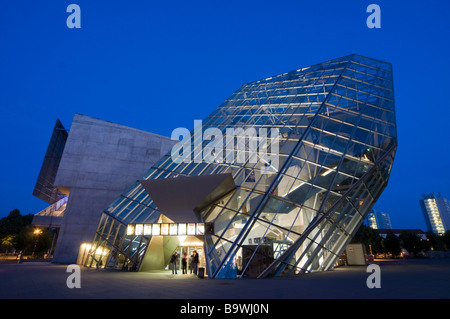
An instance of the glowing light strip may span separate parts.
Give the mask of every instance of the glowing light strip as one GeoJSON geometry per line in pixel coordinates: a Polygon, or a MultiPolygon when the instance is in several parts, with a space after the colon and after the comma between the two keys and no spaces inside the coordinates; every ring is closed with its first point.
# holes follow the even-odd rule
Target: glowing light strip
{"type": "Polygon", "coordinates": [[[174,236],[197,235],[205,235],[205,223],[157,223],[155,224],[131,224],[127,226],[127,235],[133,235],[137,236],[142,235],[146,236],[151,235],[160,236],[158,235],[167,236],[174,236]]]}

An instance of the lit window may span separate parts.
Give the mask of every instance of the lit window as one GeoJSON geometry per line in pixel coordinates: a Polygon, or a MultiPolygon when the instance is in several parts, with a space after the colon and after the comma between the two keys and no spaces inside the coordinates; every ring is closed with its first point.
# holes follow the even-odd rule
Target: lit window
{"type": "Polygon", "coordinates": [[[205,227],[203,223],[198,223],[197,226],[197,230],[196,234],[199,235],[204,235],[205,229],[205,227]]]}
{"type": "Polygon", "coordinates": [[[195,225],[196,227],[195,223],[189,223],[188,225],[187,234],[190,235],[194,235],[196,234],[195,227],[196,229],[195,225]]]}
{"type": "Polygon", "coordinates": [[[153,224],[152,227],[152,234],[157,236],[160,235],[161,230],[160,228],[160,224],[153,224]]]}
{"type": "Polygon", "coordinates": [[[187,225],[183,223],[182,224],[178,224],[178,235],[186,235],[187,233],[187,225]]]}
{"type": "Polygon", "coordinates": [[[143,235],[143,224],[136,224],[135,227],[135,234],[136,236],[141,235],[143,235]]]}
{"type": "Polygon", "coordinates": [[[169,224],[161,224],[161,235],[169,235],[169,224]]]}
{"type": "Polygon", "coordinates": [[[169,234],[172,235],[177,235],[178,233],[177,224],[170,224],[169,227],[169,234]]]}
{"type": "Polygon", "coordinates": [[[127,235],[134,235],[134,225],[128,225],[127,228],[127,235]]]}
{"type": "Polygon", "coordinates": [[[144,227],[144,235],[152,235],[152,225],[150,224],[145,224],[144,227]]]}

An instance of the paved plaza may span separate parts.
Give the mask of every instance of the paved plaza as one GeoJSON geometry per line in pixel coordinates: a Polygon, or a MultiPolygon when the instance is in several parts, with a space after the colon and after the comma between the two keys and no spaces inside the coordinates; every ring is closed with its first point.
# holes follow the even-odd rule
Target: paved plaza
{"type": "Polygon", "coordinates": [[[437,299],[450,298],[450,259],[413,259],[405,260],[375,262],[380,265],[381,275],[381,288],[368,288],[366,282],[369,275],[365,266],[341,267],[329,272],[319,272],[293,278],[243,279],[235,280],[223,279],[202,279],[189,275],[173,275],[169,272],[159,273],[127,272],[81,268],[81,288],[68,288],[66,282],[70,273],[66,272],[68,265],[59,265],[46,262],[32,262],[0,264],[0,299],[7,299],[141,299],[306,299],[437,299]]]}

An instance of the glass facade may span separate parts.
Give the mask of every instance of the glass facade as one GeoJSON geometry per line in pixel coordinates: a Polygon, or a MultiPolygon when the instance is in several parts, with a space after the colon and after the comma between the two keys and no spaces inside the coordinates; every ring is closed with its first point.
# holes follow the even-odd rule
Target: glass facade
{"type": "Polygon", "coordinates": [[[389,214],[372,209],[369,213],[366,219],[367,225],[373,229],[392,229],[390,218],[389,214]]]}
{"type": "Polygon", "coordinates": [[[432,194],[426,194],[428,195],[423,195],[423,199],[419,201],[421,206],[427,227],[428,231],[441,235],[445,233],[448,230],[450,230],[450,201],[440,195],[432,194]]]}
{"type": "MultiPolygon", "coordinates": [[[[210,278],[230,278],[290,275],[331,269],[387,185],[397,146],[392,68],[392,64],[356,55],[347,56],[243,85],[202,122],[202,130],[219,129],[225,138],[231,129],[246,135],[234,156],[244,155],[240,161],[215,160],[206,161],[199,158],[202,154],[195,148],[199,141],[193,140],[190,160],[177,163],[169,153],[150,169],[143,179],[158,179],[217,174],[231,174],[236,185],[234,191],[204,208],[200,213],[205,228],[202,237],[206,271],[210,278]],[[252,150],[254,136],[247,134],[251,130],[267,129],[263,147],[267,152],[267,156],[257,158],[252,150]]],[[[158,253],[150,244],[156,234],[148,225],[177,223],[163,215],[139,181],[104,211],[85,265],[90,266],[98,265],[122,269],[139,270],[146,258],[158,253]]],[[[224,139],[227,149],[234,149],[235,137],[224,139]]]]}
{"type": "Polygon", "coordinates": [[[45,201],[50,204],[53,204],[65,197],[54,185],[55,178],[68,136],[68,132],[57,118],[53,131],[37,181],[33,191],[33,195],[45,201]]]}

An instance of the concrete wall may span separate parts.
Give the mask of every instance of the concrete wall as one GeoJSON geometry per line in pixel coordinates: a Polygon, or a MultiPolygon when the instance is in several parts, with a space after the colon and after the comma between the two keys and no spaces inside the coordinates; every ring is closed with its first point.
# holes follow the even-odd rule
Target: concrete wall
{"type": "Polygon", "coordinates": [[[145,257],[142,262],[140,270],[141,271],[163,270],[169,263],[170,259],[175,249],[179,246],[180,242],[176,236],[152,236],[145,257]]]}
{"type": "Polygon", "coordinates": [[[171,150],[175,142],[168,137],[92,118],[87,116],[76,114],[73,121],[55,180],[55,186],[66,192],[70,192],[66,210],[63,218],[52,262],[61,263],[76,263],[80,245],[84,242],[92,242],[102,211],[106,208],[148,171],[154,163],[171,150]]]}
{"type": "Polygon", "coordinates": [[[366,254],[365,250],[364,245],[359,243],[354,243],[356,244],[348,244],[345,251],[346,251],[347,265],[366,265],[366,254]]]}

